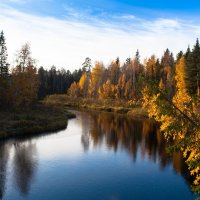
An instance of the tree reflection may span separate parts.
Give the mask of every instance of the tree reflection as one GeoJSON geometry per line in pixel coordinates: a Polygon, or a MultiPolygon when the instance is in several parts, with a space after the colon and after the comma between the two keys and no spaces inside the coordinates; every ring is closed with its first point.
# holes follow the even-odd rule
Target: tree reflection
{"type": "Polygon", "coordinates": [[[81,141],[84,151],[87,152],[89,148],[90,142],[89,130],[89,126],[88,122],[90,121],[89,116],[87,113],[82,113],[81,119],[80,120],[82,128],[82,132],[81,141]]]}
{"type": "Polygon", "coordinates": [[[4,199],[3,198],[5,192],[6,176],[7,170],[6,172],[7,166],[7,164],[9,156],[8,147],[4,142],[0,142],[0,199],[4,199]]]}
{"type": "Polygon", "coordinates": [[[14,165],[14,177],[17,189],[23,194],[26,195],[28,194],[30,187],[30,185],[33,179],[37,165],[36,152],[36,145],[34,144],[30,141],[31,142],[24,142],[16,143],[15,146],[15,151],[13,163],[14,165]]]}
{"type": "MultiPolygon", "coordinates": [[[[188,173],[185,166],[184,161],[180,153],[173,153],[172,157],[166,151],[168,145],[163,135],[159,130],[158,126],[152,121],[147,119],[145,120],[134,120],[129,118],[122,115],[118,115],[109,113],[96,113],[92,112],[94,113],[89,113],[90,120],[85,118],[86,117],[84,113],[81,113],[81,118],[84,123],[80,124],[82,125],[83,130],[87,130],[82,136],[82,141],[87,132],[87,141],[91,140],[94,146],[101,146],[102,144],[106,144],[106,146],[114,151],[118,151],[118,148],[122,149],[128,152],[135,161],[139,152],[142,159],[148,159],[154,162],[159,164],[160,168],[163,169],[167,166],[172,163],[175,172],[180,174],[186,178],[187,182],[192,180],[188,173]],[[88,136],[88,130],[90,134],[88,136]],[[88,126],[88,121],[90,123],[88,126]]],[[[85,150],[86,142],[81,141],[85,150]]]]}

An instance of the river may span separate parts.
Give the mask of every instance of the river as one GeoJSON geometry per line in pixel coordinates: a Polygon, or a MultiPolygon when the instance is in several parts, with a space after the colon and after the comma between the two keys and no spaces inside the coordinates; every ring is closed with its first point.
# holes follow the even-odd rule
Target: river
{"type": "Polygon", "coordinates": [[[190,190],[191,179],[189,175],[180,153],[175,153],[169,156],[166,152],[166,143],[157,126],[151,120],[134,120],[124,116],[110,113],[102,113],[73,111],[78,117],[68,121],[68,125],[66,129],[55,133],[42,135],[28,138],[12,139],[0,142],[0,199],[11,200],[76,200],[156,200],[191,200],[195,199],[195,195],[190,190]]]}

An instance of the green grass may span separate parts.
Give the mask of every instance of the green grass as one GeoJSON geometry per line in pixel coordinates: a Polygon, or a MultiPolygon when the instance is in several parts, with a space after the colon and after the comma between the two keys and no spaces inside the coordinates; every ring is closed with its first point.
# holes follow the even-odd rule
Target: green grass
{"type": "Polygon", "coordinates": [[[5,138],[17,136],[28,136],[28,135],[44,133],[56,131],[66,128],[67,124],[69,118],[73,118],[76,116],[75,115],[67,111],[59,109],[54,107],[52,108],[45,106],[37,106],[36,108],[32,109],[14,110],[0,111],[0,139],[5,138]]]}

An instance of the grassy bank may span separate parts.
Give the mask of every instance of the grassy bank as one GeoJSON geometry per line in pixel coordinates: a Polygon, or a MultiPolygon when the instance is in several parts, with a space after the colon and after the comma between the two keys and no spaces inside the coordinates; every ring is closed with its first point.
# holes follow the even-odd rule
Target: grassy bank
{"type": "Polygon", "coordinates": [[[66,128],[67,124],[67,119],[76,117],[75,116],[75,115],[69,112],[56,108],[51,108],[47,106],[38,106],[33,109],[14,110],[0,111],[0,139],[17,136],[27,136],[33,134],[38,134],[47,132],[51,132],[59,130],[66,128]]]}
{"type": "Polygon", "coordinates": [[[52,95],[47,97],[44,101],[44,104],[50,106],[58,106],[70,108],[94,110],[104,111],[111,112],[119,113],[123,114],[127,114],[131,117],[138,117],[147,118],[148,116],[146,110],[142,109],[141,104],[140,102],[129,101],[120,99],[115,100],[111,99],[102,99],[82,98],[72,98],[66,95],[52,95]]]}

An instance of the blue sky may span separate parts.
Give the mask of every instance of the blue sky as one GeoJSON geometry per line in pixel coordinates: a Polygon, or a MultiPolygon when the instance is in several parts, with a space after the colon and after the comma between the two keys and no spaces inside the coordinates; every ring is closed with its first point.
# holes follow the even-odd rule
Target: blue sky
{"type": "Polygon", "coordinates": [[[187,1],[173,0],[156,0],[152,1],[148,0],[126,0],[122,1],[118,0],[39,0],[1,0],[0,5],[0,29],[4,30],[7,41],[10,62],[13,62],[15,52],[23,43],[27,41],[31,43],[33,55],[38,61],[38,65],[42,65],[48,67],[54,64],[59,67],[63,67],[73,69],[81,66],[82,61],[88,56],[95,62],[97,60],[107,63],[119,56],[122,61],[127,57],[132,57],[137,49],[139,49],[143,59],[155,53],[159,58],[167,47],[172,50],[175,54],[180,50],[185,50],[189,44],[193,45],[196,39],[200,34],[200,1],[194,0],[187,1]]]}
{"type": "Polygon", "coordinates": [[[200,7],[200,1],[196,0],[185,1],[181,0],[136,0],[75,0],[16,0],[2,0],[8,5],[14,6],[18,9],[24,11],[42,15],[52,15],[56,17],[61,18],[66,14],[65,6],[68,6],[74,9],[78,10],[82,12],[89,12],[93,16],[97,16],[103,14],[101,13],[116,15],[122,14],[137,15],[138,17],[147,18],[151,17],[152,18],[168,16],[179,17],[191,18],[191,16],[199,15],[200,7]]]}

